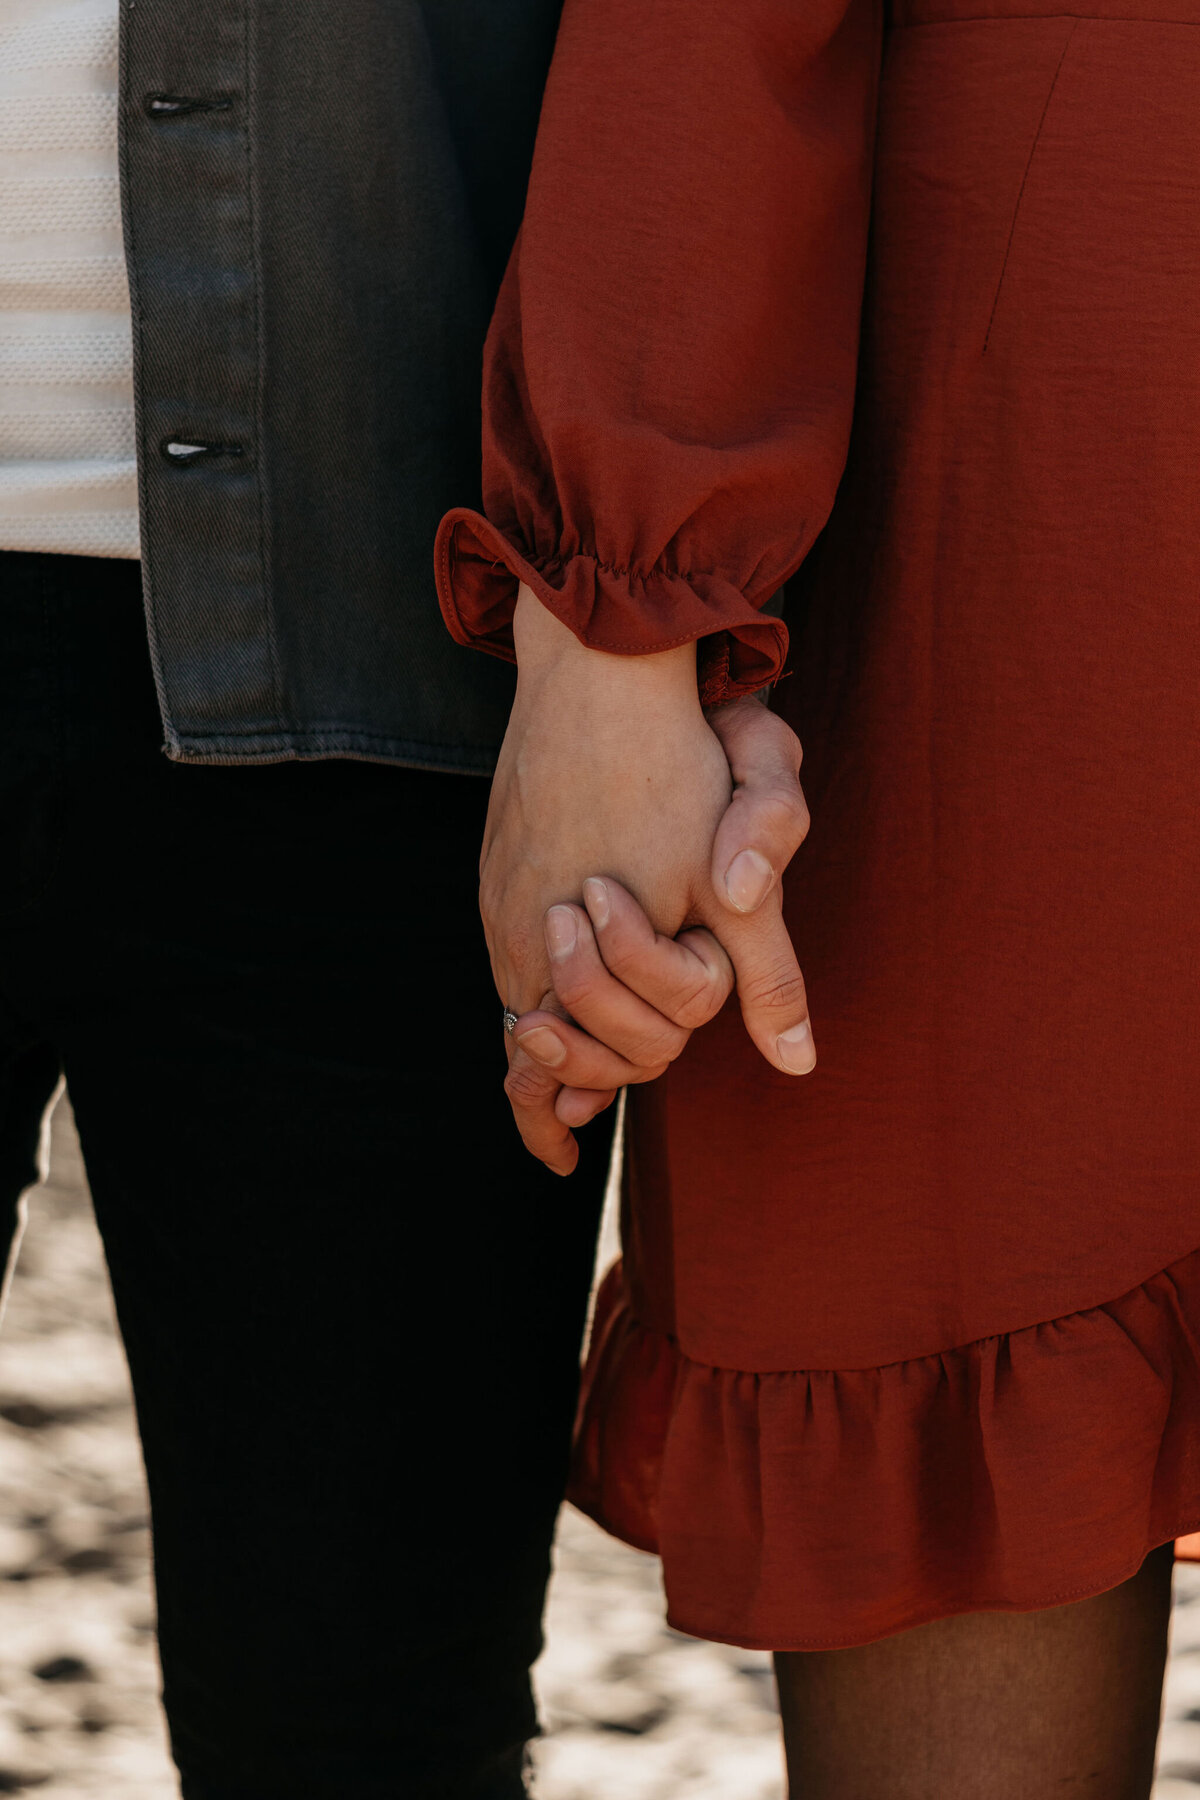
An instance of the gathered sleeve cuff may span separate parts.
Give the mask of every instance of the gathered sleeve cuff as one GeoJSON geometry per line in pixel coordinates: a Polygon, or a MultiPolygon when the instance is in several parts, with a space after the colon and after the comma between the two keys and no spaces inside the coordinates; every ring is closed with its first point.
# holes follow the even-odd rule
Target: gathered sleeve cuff
{"type": "Polygon", "coordinates": [[[483,514],[458,508],[443,519],[435,548],[439,604],[456,640],[513,660],[513,611],[520,581],[591,649],[640,655],[697,641],[702,699],[711,704],[756,690],[778,677],[787,649],[786,627],[762,609],[802,561],[830,509],[844,461],[853,407],[879,56],[880,0],[645,0],[567,0],[546,93],[523,224],[501,289],[484,356],[483,514]]]}
{"type": "Polygon", "coordinates": [[[499,529],[478,512],[460,508],[446,516],[439,531],[437,553],[438,584],[444,616],[456,640],[514,661],[512,620],[518,584],[523,581],[551,612],[591,648],[616,654],[645,654],[698,641],[700,695],[704,704],[715,704],[756,690],[777,678],[787,650],[787,629],[781,620],[762,613],[720,569],[679,571],[659,565],[644,571],[609,566],[582,552],[531,560],[499,529]]]}

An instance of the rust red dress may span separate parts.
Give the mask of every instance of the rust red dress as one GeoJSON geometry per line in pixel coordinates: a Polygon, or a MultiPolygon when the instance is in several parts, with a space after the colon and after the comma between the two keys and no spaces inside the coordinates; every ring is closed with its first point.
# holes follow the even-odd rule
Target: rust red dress
{"type": "Polygon", "coordinates": [[[1104,0],[1078,14],[1032,0],[899,0],[883,22],[869,0],[568,0],[528,207],[489,350],[486,512],[447,520],[438,549],[443,604],[457,633],[503,653],[517,574],[586,641],[622,653],[699,637],[709,697],[764,683],[781,663],[782,629],[757,609],[804,562],[789,590],[790,669],[775,698],[803,737],[814,828],[787,881],[787,912],[809,981],[820,1067],[800,1083],[769,1070],[728,1008],[661,1082],[630,1094],[624,1264],[605,1283],[589,1358],[573,1497],[617,1534],[663,1555],[672,1622],[688,1632],[774,1649],[850,1645],[960,1610],[1043,1607],[1115,1586],[1159,1543],[1200,1527],[1200,0],[1104,0]],[[873,139],[873,212],[862,304],[873,139]]]}

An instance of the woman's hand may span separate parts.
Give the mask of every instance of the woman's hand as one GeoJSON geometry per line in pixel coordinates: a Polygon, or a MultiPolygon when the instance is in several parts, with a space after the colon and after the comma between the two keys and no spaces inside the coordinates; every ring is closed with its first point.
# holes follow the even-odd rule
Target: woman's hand
{"type": "MultiPolygon", "coordinates": [[[[524,589],[514,620],[519,672],[517,696],[494,783],[481,872],[481,904],[497,986],[505,1005],[522,1016],[510,1048],[509,1097],[527,1146],[557,1172],[569,1173],[578,1155],[567,1122],[554,1111],[564,1074],[590,1092],[565,1106],[571,1124],[599,1109],[619,1084],[654,1078],[681,1049],[690,1029],[717,1010],[728,993],[731,960],[748,1028],[767,1059],[787,1072],[804,1072],[814,1061],[802,980],[782,922],[777,887],[757,913],[733,910],[761,899],[762,877],[752,852],[748,866],[722,821],[738,814],[728,757],[697,701],[694,646],[643,657],[618,657],[588,650],[524,589]],[[590,968],[590,1015],[618,1044],[597,1042],[558,1023],[567,1013],[555,994],[553,968],[581,970],[591,932],[587,916],[569,904],[583,897],[585,879],[599,875],[609,900],[626,888],[661,934],[640,994],[627,985],[618,1028],[613,1021],[614,982],[596,1002],[601,970],[590,968]],[[719,896],[711,879],[715,838],[733,850],[728,885],[719,896]],[[662,943],[694,923],[719,931],[729,962],[708,932],[689,932],[666,953],[662,943]]],[[[591,889],[588,912],[604,911],[604,893],[591,889]]]]}

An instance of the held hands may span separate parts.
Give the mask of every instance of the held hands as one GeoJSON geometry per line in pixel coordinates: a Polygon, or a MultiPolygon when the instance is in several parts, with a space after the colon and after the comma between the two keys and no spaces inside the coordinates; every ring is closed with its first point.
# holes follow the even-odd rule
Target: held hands
{"type": "Polygon", "coordinates": [[[507,1008],[521,1016],[508,1042],[510,1068],[506,1086],[525,1144],[557,1173],[570,1173],[578,1156],[571,1130],[608,1104],[619,1086],[655,1078],[682,1049],[691,1030],[715,1015],[735,983],[748,1032],[766,1059],[784,1072],[805,1073],[815,1062],[802,978],[782,919],[779,877],[808,827],[798,782],[799,746],[789,729],[754,700],[737,701],[705,718],[697,698],[694,646],[643,657],[618,657],[588,650],[523,588],[514,623],[519,667],[518,692],[494,783],[481,869],[481,906],[498,989],[507,1008]]]}

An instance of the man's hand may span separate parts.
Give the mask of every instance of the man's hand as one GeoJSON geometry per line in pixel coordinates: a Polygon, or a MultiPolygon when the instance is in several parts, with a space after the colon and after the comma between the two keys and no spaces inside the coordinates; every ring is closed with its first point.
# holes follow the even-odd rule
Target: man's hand
{"type": "Polygon", "coordinates": [[[787,1072],[804,1073],[814,1061],[802,980],[782,920],[778,875],[807,826],[796,777],[799,750],[790,731],[753,701],[721,709],[707,722],[697,702],[693,648],[628,659],[587,650],[525,591],[516,610],[519,687],[494,786],[482,867],[481,904],[498,988],[505,1005],[522,1016],[510,1043],[508,1090],[525,1143],[552,1168],[567,1174],[578,1156],[569,1128],[601,1108],[620,1084],[654,1078],[681,1049],[689,1031],[720,1008],[728,992],[731,965],[749,1032],[769,1061],[787,1072]],[[588,912],[572,904],[588,876],[603,879],[587,891],[588,912]],[[605,940],[624,980],[613,976],[605,940]],[[639,924],[630,895],[645,909],[639,924]]]}
{"type": "Polygon", "coordinates": [[[777,896],[782,875],[807,835],[810,819],[799,780],[802,756],[801,744],[788,724],[767,709],[764,696],[754,695],[711,710],[706,716],[727,758],[734,787],[733,797],[718,827],[712,851],[712,878],[714,889],[731,909],[742,914],[756,910],[773,892],[777,896]]]}
{"type": "MultiPolygon", "coordinates": [[[[655,1079],[664,1066],[643,1002],[679,1031],[670,1047],[673,1060],[691,1032],[719,1012],[733,984],[733,970],[715,937],[706,931],[687,932],[674,942],[655,933],[641,908],[614,880],[584,882],[585,918],[579,908],[554,908],[574,915],[574,930],[549,919],[547,927],[556,996],[573,1024],[538,1013],[519,1020],[513,1035],[523,1043],[532,1029],[543,1034],[528,1047],[563,1084],[554,1104],[559,1121],[570,1126],[581,1126],[612,1101],[603,1080],[613,1072],[605,1056],[616,1049],[641,1071],[624,1081],[655,1079]],[[712,972],[707,987],[700,989],[694,964],[700,957],[712,972]]],[[[754,697],[715,710],[708,716],[729,760],[735,793],[718,826],[712,856],[712,886],[734,913],[781,907],[781,875],[807,833],[809,819],[799,781],[800,745],[792,730],[754,697]]],[[[749,1032],[761,1044],[772,999],[746,993],[743,983],[739,991],[749,1032]]],[[[783,1059],[790,1072],[803,1073],[816,1062],[811,1036],[802,1029],[783,1059]]]]}

